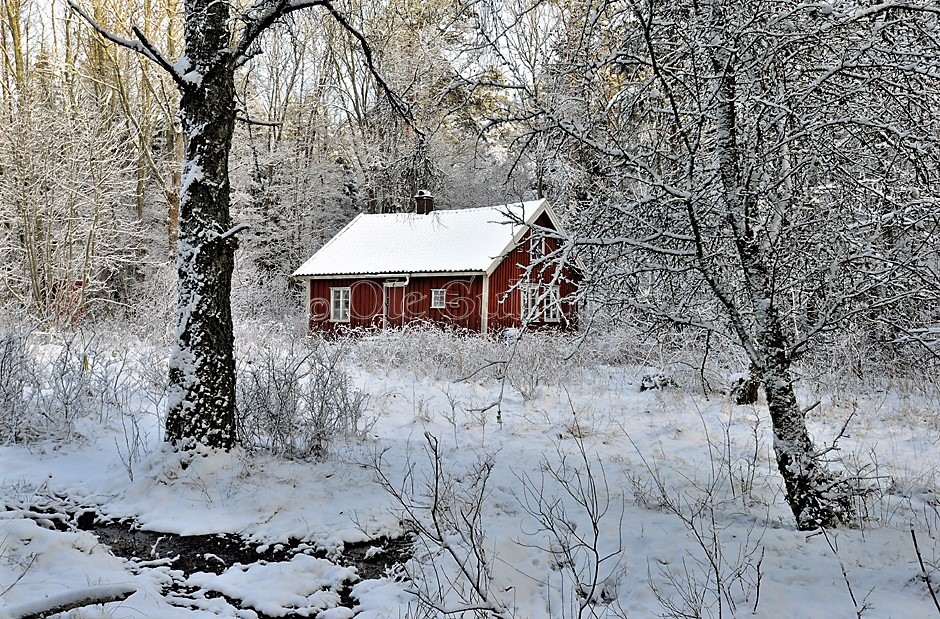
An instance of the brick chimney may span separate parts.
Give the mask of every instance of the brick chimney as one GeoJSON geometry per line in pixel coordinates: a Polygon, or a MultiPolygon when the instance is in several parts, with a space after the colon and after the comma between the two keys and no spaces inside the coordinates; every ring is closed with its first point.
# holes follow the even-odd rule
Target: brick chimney
{"type": "Polygon", "coordinates": [[[434,208],[434,200],[433,196],[429,191],[422,189],[423,190],[418,190],[414,198],[416,202],[416,212],[420,215],[425,215],[431,213],[434,208]]]}

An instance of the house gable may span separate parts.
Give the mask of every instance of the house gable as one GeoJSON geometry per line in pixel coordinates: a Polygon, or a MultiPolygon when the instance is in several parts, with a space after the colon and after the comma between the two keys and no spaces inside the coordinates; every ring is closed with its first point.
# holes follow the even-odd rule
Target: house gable
{"type": "MultiPolygon", "coordinates": [[[[550,260],[543,266],[533,267],[529,241],[534,237],[539,239],[538,230],[558,230],[558,225],[550,210],[536,214],[534,221],[514,241],[513,245],[488,276],[488,330],[494,331],[521,326],[526,294],[531,294],[536,302],[536,317],[529,325],[536,328],[556,325],[562,328],[573,328],[577,326],[578,305],[574,299],[581,277],[581,268],[579,264],[555,264],[550,260]],[[560,301],[557,305],[557,319],[551,316],[553,296],[556,292],[560,301]]],[[[558,249],[559,239],[550,235],[544,235],[544,254],[549,255],[558,249]]]]}

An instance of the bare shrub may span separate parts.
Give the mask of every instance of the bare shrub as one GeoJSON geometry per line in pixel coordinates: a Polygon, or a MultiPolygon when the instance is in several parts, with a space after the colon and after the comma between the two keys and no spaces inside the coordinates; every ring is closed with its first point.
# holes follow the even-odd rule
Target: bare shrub
{"type": "Polygon", "coordinates": [[[75,422],[89,411],[93,397],[90,370],[94,337],[79,333],[43,334],[33,331],[26,334],[8,333],[0,336],[0,440],[7,442],[29,443],[49,438],[67,440],[73,438],[75,422]]]}
{"type": "Polygon", "coordinates": [[[31,360],[27,351],[27,335],[15,333],[5,333],[0,336],[0,443],[18,443],[28,438],[33,430],[29,421],[28,403],[24,393],[28,376],[32,373],[31,360]]]}
{"type": "Polygon", "coordinates": [[[764,551],[762,545],[763,529],[756,520],[748,526],[743,540],[738,532],[727,532],[732,524],[722,515],[733,511],[733,502],[742,501],[744,508],[756,505],[753,493],[758,471],[768,468],[760,446],[758,421],[752,427],[752,444],[742,452],[730,436],[731,417],[721,425],[721,439],[712,436],[703,417],[711,465],[699,468],[706,473],[701,479],[678,475],[686,485],[680,489],[671,486],[661,465],[649,459],[633,444],[645,468],[644,474],[636,475],[630,480],[638,503],[674,515],[686,530],[693,549],[678,565],[661,564],[649,569],[648,584],[662,607],[665,617],[675,618],[736,616],[744,612],[740,605],[750,604],[754,613],[759,603],[764,551]]]}
{"type": "Polygon", "coordinates": [[[500,594],[512,588],[494,581],[493,570],[495,555],[484,525],[484,512],[489,491],[488,484],[494,464],[492,458],[483,456],[472,466],[461,469],[448,465],[438,440],[429,433],[425,433],[426,444],[424,450],[431,468],[422,473],[416,463],[409,458],[402,481],[396,484],[381,453],[377,454],[372,464],[381,485],[398,504],[402,512],[402,518],[416,535],[415,559],[406,564],[405,571],[412,585],[409,591],[417,597],[422,615],[508,619],[514,615],[511,606],[500,594]]]}
{"type": "Polygon", "coordinates": [[[262,448],[287,458],[322,458],[336,437],[359,436],[368,430],[369,424],[366,415],[368,396],[354,387],[351,376],[342,364],[346,350],[341,346],[331,346],[319,340],[306,340],[301,343],[290,340],[279,345],[257,346],[240,356],[237,368],[237,405],[240,436],[247,445],[262,448]]]}
{"type": "Polygon", "coordinates": [[[673,514],[681,521],[693,543],[694,550],[677,566],[659,565],[655,575],[651,568],[648,578],[649,585],[665,611],[665,616],[674,618],[735,616],[744,612],[738,606],[747,602],[755,613],[759,602],[764,552],[761,542],[763,530],[755,523],[748,527],[742,540],[738,533],[725,533],[730,526],[720,514],[722,506],[713,487],[705,487],[702,493],[681,492],[670,490],[655,469],[649,469],[652,481],[660,497],[662,509],[673,514]]]}
{"type": "Polygon", "coordinates": [[[500,376],[500,367],[504,357],[503,352],[491,339],[465,330],[442,328],[436,325],[415,323],[400,329],[388,329],[351,341],[357,362],[367,369],[375,371],[392,369],[411,371],[416,375],[435,379],[458,380],[472,375],[476,381],[500,376]]]}
{"type": "Polygon", "coordinates": [[[803,379],[808,385],[837,399],[856,396],[860,393],[894,390],[901,395],[925,400],[935,411],[940,403],[940,356],[935,343],[900,333],[895,339],[879,340],[870,330],[856,327],[834,333],[820,345],[813,348],[801,361],[803,379]]]}
{"type": "Polygon", "coordinates": [[[410,371],[418,376],[441,380],[484,382],[490,380],[504,380],[526,399],[535,398],[540,387],[557,387],[578,380],[585,367],[593,365],[591,360],[581,354],[581,334],[550,331],[527,332],[516,338],[489,337],[459,329],[443,329],[438,326],[418,323],[401,329],[390,329],[351,341],[358,364],[372,371],[393,369],[410,371]]]}
{"type": "Polygon", "coordinates": [[[536,398],[540,387],[558,387],[575,382],[580,382],[582,370],[594,364],[583,356],[581,347],[582,341],[580,335],[550,331],[542,331],[524,334],[512,344],[512,350],[507,354],[508,361],[505,371],[507,380],[526,400],[536,398]]]}
{"type": "Polygon", "coordinates": [[[66,332],[59,335],[54,335],[49,349],[50,355],[43,362],[33,366],[37,371],[33,374],[31,389],[34,409],[46,428],[65,440],[70,440],[74,434],[76,420],[91,410],[94,400],[94,389],[92,384],[91,365],[96,354],[95,345],[95,335],[82,332],[66,332]]]}
{"type": "Polygon", "coordinates": [[[116,421],[120,423],[125,433],[124,445],[119,447],[126,466],[132,465],[143,453],[148,431],[140,420],[147,411],[141,400],[152,401],[153,414],[158,415],[163,396],[155,392],[161,389],[145,379],[160,371],[165,393],[165,373],[155,358],[164,356],[164,352],[146,348],[139,352],[124,341],[109,341],[94,331],[54,332],[25,331],[0,334],[0,443],[31,443],[48,439],[66,441],[76,439],[76,424],[80,419],[97,417],[97,422],[106,425],[116,421]]]}
{"type": "Polygon", "coordinates": [[[617,588],[623,574],[622,562],[624,549],[622,527],[625,510],[623,502],[612,501],[607,476],[601,459],[588,453],[581,431],[573,433],[576,449],[570,454],[556,444],[557,460],[542,459],[541,473],[537,479],[525,473],[517,475],[523,489],[517,497],[523,509],[536,521],[536,529],[525,538],[517,541],[520,545],[537,548],[552,558],[552,568],[543,584],[549,592],[556,591],[560,598],[552,606],[552,617],[589,617],[626,616],[619,604],[617,588]],[[610,517],[618,519],[616,528],[605,524],[610,517]]]}

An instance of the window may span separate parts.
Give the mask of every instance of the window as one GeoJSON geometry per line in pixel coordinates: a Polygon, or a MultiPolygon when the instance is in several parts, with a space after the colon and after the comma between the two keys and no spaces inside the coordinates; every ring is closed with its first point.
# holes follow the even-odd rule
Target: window
{"type": "Polygon", "coordinates": [[[521,317],[523,322],[534,322],[539,320],[538,300],[539,294],[538,286],[533,285],[525,285],[520,289],[521,295],[521,317]]]}
{"type": "Polygon", "coordinates": [[[341,287],[339,288],[331,288],[331,309],[330,320],[333,322],[350,322],[350,309],[351,289],[348,287],[341,287]]]}
{"type": "Polygon", "coordinates": [[[431,309],[442,309],[446,308],[446,289],[431,289],[431,309]]]}
{"type": "Polygon", "coordinates": [[[545,238],[542,236],[536,236],[532,235],[529,240],[529,252],[530,264],[537,262],[545,257],[545,238]]]}
{"type": "Polygon", "coordinates": [[[558,286],[553,286],[547,289],[547,295],[545,301],[544,316],[544,320],[548,322],[559,322],[561,314],[560,307],[560,291],[558,286]]]}

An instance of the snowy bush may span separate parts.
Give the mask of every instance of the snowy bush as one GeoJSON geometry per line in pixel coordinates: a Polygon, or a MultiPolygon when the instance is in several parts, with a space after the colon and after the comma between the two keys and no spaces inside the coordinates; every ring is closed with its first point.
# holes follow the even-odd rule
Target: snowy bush
{"type": "Polygon", "coordinates": [[[482,379],[498,375],[498,370],[492,363],[500,360],[500,355],[494,349],[492,342],[478,334],[458,329],[443,329],[436,325],[416,323],[401,329],[388,329],[351,342],[354,348],[356,361],[365,368],[371,370],[405,370],[426,378],[458,380],[469,376],[484,366],[489,366],[475,378],[482,379]]]}
{"type": "Polygon", "coordinates": [[[354,387],[351,376],[342,365],[346,351],[340,346],[331,346],[319,340],[307,340],[300,344],[292,340],[277,346],[255,346],[239,357],[237,369],[237,403],[240,437],[247,446],[259,447],[288,458],[315,458],[324,456],[336,437],[358,436],[368,429],[366,417],[367,395],[354,387]]]}
{"type": "Polygon", "coordinates": [[[77,419],[91,409],[94,399],[94,391],[92,385],[91,366],[97,351],[94,350],[94,335],[87,337],[80,333],[67,333],[59,337],[54,337],[50,345],[48,362],[37,366],[40,370],[34,377],[32,388],[36,409],[50,429],[58,427],[66,439],[71,438],[77,419]]]}
{"type": "Polygon", "coordinates": [[[256,267],[242,255],[237,261],[233,277],[232,304],[233,320],[243,328],[248,327],[260,320],[270,321],[274,324],[295,326],[305,328],[305,318],[303,314],[303,295],[300,287],[290,281],[286,273],[273,273],[256,267]]]}
{"type": "Polygon", "coordinates": [[[929,398],[940,402],[940,359],[933,350],[922,342],[913,338],[902,337],[893,341],[880,341],[864,329],[848,330],[831,335],[822,345],[815,347],[803,358],[801,365],[804,379],[834,395],[848,397],[861,391],[897,389],[900,393],[929,398]]]}
{"type": "Polygon", "coordinates": [[[137,348],[128,346],[126,336],[110,342],[96,332],[45,333],[25,331],[0,333],[0,443],[31,443],[47,439],[67,441],[76,438],[76,426],[80,419],[95,417],[98,423],[108,424],[114,421],[121,423],[127,432],[138,433],[140,416],[148,410],[158,414],[165,389],[165,368],[162,380],[153,381],[154,357],[165,358],[165,351],[143,346],[137,348]]]}
{"type": "Polygon", "coordinates": [[[411,371],[418,376],[430,379],[459,381],[470,380],[480,383],[490,380],[505,380],[526,399],[534,397],[539,386],[556,387],[579,378],[586,361],[579,346],[581,335],[548,331],[530,332],[516,338],[489,337],[459,329],[443,329],[434,325],[410,325],[404,329],[384,331],[354,342],[357,362],[369,370],[390,369],[411,371]]]}
{"type": "Polygon", "coordinates": [[[34,332],[28,335],[9,333],[0,335],[0,430],[0,440],[6,443],[27,443],[48,438],[70,440],[73,436],[77,419],[88,412],[93,395],[90,380],[90,340],[76,334],[41,336],[34,332]],[[36,342],[41,337],[47,341],[41,345],[36,342]]]}
{"type": "Polygon", "coordinates": [[[16,443],[24,439],[24,432],[30,432],[27,411],[27,402],[24,396],[24,392],[31,363],[26,348],[26,336],[15,333],[0,334],[0,443],[16,443]]]}

